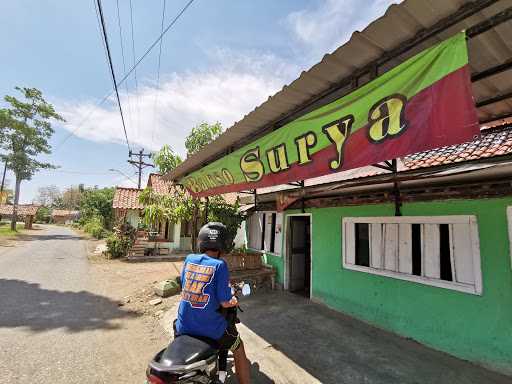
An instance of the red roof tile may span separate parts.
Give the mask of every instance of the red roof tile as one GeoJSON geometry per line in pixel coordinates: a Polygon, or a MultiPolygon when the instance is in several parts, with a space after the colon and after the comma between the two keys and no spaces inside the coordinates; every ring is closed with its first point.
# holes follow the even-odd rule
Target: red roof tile
{"type": "MultiPolygon", "coordinates": [[[[17,215],[22,216],[34,216],[37,212],[40,207],[40,205],[29,204],[23,205],[19,204],[18,207],[17,211],[17,215]]],[[[13,206],[11,205],[4,204],[0,205],[0,214],[5,215],[12,215],[13,211],[13,206]]]]}
{"type": "Polygon", "coordinates": [[[512,124],[505,127],[501,126],[495,128],[483,129],[480,135],[470,142],[435,149],[406,156],[403,160],[405,168],[410,170],[413,169],[423,168],[436,165],[445,165],[483,158],[512,154],[512,124]]]}
{"type": "Polygon", "coordinates": [[[136,188],[132,188],[116,187],[116,188],[113,200],[113,208],[128,209],[143,209],[143,205],[139,201],[139,197],[141,190],[136,188]]]}
{"type": "Polygon", "coordinates": [[[172,190],[174,186],[173,186],[172,182],[169,182],[164,180],[162,175],[154,173],[153,173],[149,175],[147,186],[152,188],[155,193],[162,194],[169,194],[172,190]]]}
{"type": "Polygon", "coordinates": [[[51,216],[54,217],[76,217],[78,216],[80,212],[75,210],[69,210],[53,209],[52,212],[51,216]]]}

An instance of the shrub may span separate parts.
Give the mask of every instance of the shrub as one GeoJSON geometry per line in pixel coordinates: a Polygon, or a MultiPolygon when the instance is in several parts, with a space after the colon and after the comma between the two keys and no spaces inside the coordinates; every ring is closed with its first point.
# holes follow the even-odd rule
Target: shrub
{"type": "Polygon", "coordinates": [[[106,232],[103,226],[102,220],[99,216],[94,216],[85,222],[83,226],[83,230],[91,235],[96,238],[99,239],[103,238],[105,236],[106,232]]]}
{"type": "Polygon", "coordinates": [[[114,232],[110,234],[107,238],[106,243],[108,252],[111,258],[117,258],[126,256],[133,243],[135,238],[135,233],[136,231],[128,222],[114,228],[114,232]]]}
{"type": "Polygon", "coordinates": [[[116,234],[112,234],[106,238],[106,244],[108,253],[111,258],[117,258],[126,256],[127,253],[131,246],[131,241],[124,237],[119,238],[116,234]]]}

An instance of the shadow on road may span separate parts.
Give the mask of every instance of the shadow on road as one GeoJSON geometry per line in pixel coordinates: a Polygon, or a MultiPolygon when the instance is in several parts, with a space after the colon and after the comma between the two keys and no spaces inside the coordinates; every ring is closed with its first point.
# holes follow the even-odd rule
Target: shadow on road
{"type": "Polygon", "coordinates": [[[0,328],[7,328],[26,327],[35,332],[40,332],[64,327],[68,332],[77,332],[89,330],[102,329],[112,330],[121,327],[111,321],[118,319],[137,317],[137,313],[124,310],[118,307],[118,303],[107,298],[84,291],[77,292],[49,290],[41,288],[39,284],[31,283],[22,280],[0,279],[0,328]]]}
{"type": "Polygon", "coordinates": [[[76,235],[71,234],[67,235],[58,234],[48,235],[41,235],[33,234],[35,235],[23,233],[25,234],[19,234],[16,238],[16,240],[23,241],[32,241],[36,240],[40,241],[57,240],[81,240],[85,238],[76,235]]]}

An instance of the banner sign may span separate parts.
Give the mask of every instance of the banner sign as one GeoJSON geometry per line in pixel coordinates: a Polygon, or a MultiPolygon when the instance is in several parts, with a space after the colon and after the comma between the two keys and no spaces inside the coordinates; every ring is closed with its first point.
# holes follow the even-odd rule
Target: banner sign
{"type": "Polygon", "coordinates": [[[461,32],[449,39],[420,53],[349,94],[309,113],[187,176],[180,180],[195,198],[242,190],[248,190],[321,176],[331,173],[378,163],[383,161],[434,148],[461,143],[472,139],[479,131],[479,125],[472,95],[465,32],[461,32]]]}

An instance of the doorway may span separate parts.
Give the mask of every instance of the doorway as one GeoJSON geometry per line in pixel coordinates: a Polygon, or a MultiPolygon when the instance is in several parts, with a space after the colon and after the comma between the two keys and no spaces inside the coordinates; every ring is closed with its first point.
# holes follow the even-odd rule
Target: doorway
{"type": "Polygon", "coordinates": [[[289,282],[288,287],[289,291],[309,298],[311,286],[311,219],[309,215],[302,215],[300,216],[289,216],[289,227],[287,239],[288,259],[288,272],[289,282]]]}

